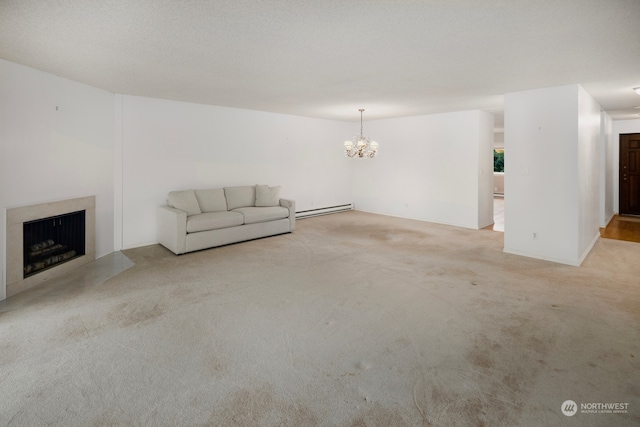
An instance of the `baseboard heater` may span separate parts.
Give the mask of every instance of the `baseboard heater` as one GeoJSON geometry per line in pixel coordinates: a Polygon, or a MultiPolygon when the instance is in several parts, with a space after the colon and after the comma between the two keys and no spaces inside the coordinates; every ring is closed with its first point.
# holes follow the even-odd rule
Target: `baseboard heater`
{"type": "Polygon", "coordinates": [[[348,211],[353,210],[354,207],[353,204],[346,204],[342,205],[328,207],[313,209],[295,212],[296,219],[301,219],[310,217],[335,213],[348,211]]]}

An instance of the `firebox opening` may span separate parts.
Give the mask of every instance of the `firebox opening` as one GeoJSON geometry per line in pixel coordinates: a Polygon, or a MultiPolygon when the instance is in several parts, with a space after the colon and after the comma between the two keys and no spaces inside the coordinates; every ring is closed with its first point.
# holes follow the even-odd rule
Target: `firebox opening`
{"type": "Polygon", "coordinates": [[[28,277],[60,264],[85,255],[85,210],[27,222],[23,223],[24,261],[24,278],[28,277]]]}

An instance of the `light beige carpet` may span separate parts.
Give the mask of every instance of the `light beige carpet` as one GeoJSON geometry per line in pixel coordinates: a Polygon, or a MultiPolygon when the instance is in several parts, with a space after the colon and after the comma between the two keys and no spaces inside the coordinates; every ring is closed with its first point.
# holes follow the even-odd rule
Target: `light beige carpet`
{"type": "Polygon", "coordinates": [[[503,233],[470,230],[357,212],[352,212],[299,220],[294,233],[178,256],[157,245],[124,252],[136,265],[99,285],[81,275],[71,281],[59,280],[16,296],[0,306],[0,426],[102,426],[107,425],[206,426],[637,426],[640,422],[640,366],[640,244],[601,239],[580,269],[502,253],[503,233]],[[568,418],[560,410],[566,399],[581,403],[627,403],[627,413],[580,413],[568,418]]]}

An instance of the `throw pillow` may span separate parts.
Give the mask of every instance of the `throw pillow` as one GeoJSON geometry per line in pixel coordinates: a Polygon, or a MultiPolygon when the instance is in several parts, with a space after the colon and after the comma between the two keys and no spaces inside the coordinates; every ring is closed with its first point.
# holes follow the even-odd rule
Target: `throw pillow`
{"type": "Polygon", "coordinates": [[[182,210],[186,212],[188,217],[189,216],[198,214],[202,213],[193,190],[185,190],[181,191],[173,191],[169,193],[168,204],[174,208],[182,210]]]}
{"type": "Polygon", "coordinates": [[[255,206],[259,207],[278,206],[280,198],[280,186],[269,187],[268,185],[256,185],[256,201],[255,206]]]}

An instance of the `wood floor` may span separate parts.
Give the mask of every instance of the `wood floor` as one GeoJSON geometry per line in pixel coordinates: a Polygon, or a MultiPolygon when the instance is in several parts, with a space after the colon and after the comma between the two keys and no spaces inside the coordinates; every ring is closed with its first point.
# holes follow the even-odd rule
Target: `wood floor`
{"type": "Polygon", "coordinates": [[[640,242],[640,218],[615,215],[609,223],[606,228],[601,228],[600,233],[601,237],[606,238],[636,242],[640,242]]]}

